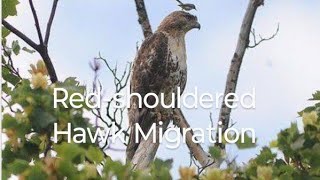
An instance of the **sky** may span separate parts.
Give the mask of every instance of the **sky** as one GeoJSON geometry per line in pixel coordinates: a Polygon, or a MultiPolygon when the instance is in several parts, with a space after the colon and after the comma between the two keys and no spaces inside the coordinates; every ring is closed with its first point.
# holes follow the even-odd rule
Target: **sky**
{"type": "MultiPolygon", "coordinates": [[[[232,121],[237,122],[234,128],[254,128],[258,139],[258,147],[248,150],[238,150],[233,146],[227,146],[227,152],[231,158],[237,156],[237,163],[246,162],[257,154],[261,148],[275,138],[278,131],[289,126],[291,122],[301,123],[297,113],[310,103],[307,100],[315,90],[319,90],[320,74],[319,68],[320,16],[320,1],[316,0],[303,1],[299,0],[268,0],[263,7],[259,8],[253,25],[257,34],[267,37],[273,34],[279,23],[280,27],[279,33],[273,40],[265,42],[253,49],[248,49],[245,55],[241,69],[236,93],[242,94],[256,88],[256,109],[247,110],[240,108],[232,110],[232,121]]],[[[81,83],[89,85],[94,77],[88,63],[100,53],[112,64],[124,65],[129,61],[133,61],[136,51],[136,45],[142,43],[143,37],[137,18],[134,1],[104,0],[93,0],[89,1],[79,0],[60,0],[58,6],[52,30],[49,46],[49,51],[59,79],[62,80],[71,76],[77,77],[81,83]]],[[[201,30],[192,30],[186,37],[188,61],[188,79],[186,92],[191,91],[197,85],[199,93],[210,92],[208,93],[223,92],[229,66],[236,44],[243,16],[247,6],[248,0],[222,0],[200,1],[191,0],[187,2],[196,4],[198,10],[191,13],[197,15],[201,26],[201,30]]],[[[152,27],[154,31],[163,18],[171,12],[179,9],[175,0],[166,0],[156,1],[146,0],[146,5],[152,27]]],[[[30,9],[26,1],[22,1],[18,7],[18,16],[7,19],[14,26],[36,41],[37,37],[30,9]]],[[[177,172],[178,166],[188,166],[190,161],[187,146],[182,146],[174,150],[170,150],[161,145],[156,156],[165,159],[174,157],[174,166],[173,171],[177,172]]],[[[219,113],[218,109],[207,110],[203,109],[190,110],[184,109],[185,115],[192,128],[206,128],[209,124],[209,113],[211,112],[215,121],[219,113]]],[[[40,57],[36,54],[30,55],[24,52],[14,63],[26,77],[30,76],[27,72],[30,63],[35,63],[40,57]]],[[[44,32],[51,7],[51,1],[34,0],[44,32]]],[[[111,75],[104,66],[100,76],[104,87],[112,87],[111,75]]],[[[124,152],[112,152],[115,159],[124,159],[124,152]]],[[[18,38],[10,34],[10,39],[18,39],[18,38]]],[[[210,144],[206,143],[202,145],[206,149],[210,144]]]]}

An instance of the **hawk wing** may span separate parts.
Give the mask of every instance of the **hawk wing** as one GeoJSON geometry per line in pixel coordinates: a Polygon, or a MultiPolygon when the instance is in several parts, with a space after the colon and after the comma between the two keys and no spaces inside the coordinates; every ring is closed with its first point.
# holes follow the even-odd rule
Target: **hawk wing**
{"type": "MultiPolygon", "coordinates": [[[[142,103],[144,96],[148,93],[154,93],[158,95],[165,84],[169,76],[169,72],[166,71],[167,64],[169,55],[168,51],[168,39],[166,35],[160,32],[156,32],[145,40],[141,46],[138,52],[132,68],[132,75],[130,83],[130,89],[131,93],[139,93],[142,98],[142,103]]],[[[129,140],[126,151],[127,157],[127,161],[131,161],[139,144],[140,143],[135,143],[135,125],[137,122],[145,133],[147,132],[154,121],[151,117],[150,113],[154,110],[153,109],[149,109],[142,104],[142,108],[138,108],[139,100],[136,96],[132,96],[130,102],[130,107],[128,112],[128,116],[131,129],[129,140]]],[[[148,100],[148,104],[153,105],[155,100],[151,98],[153,96],[149,96],[148,100]]]]}

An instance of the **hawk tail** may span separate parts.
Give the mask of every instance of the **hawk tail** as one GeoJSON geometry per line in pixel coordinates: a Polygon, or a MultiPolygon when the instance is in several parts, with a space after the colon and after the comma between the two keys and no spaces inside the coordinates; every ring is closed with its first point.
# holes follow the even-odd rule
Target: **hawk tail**
{"type": "Polygon", "coordinates": [[[139,143],[136,143],[135,134],[136,129],[135,124],[131,126],[131,128],[129,138],[128,144],[126,150],[126,161],[129,162],[131,161],[134,155],[136,150],[138,147],[139,143]]]}

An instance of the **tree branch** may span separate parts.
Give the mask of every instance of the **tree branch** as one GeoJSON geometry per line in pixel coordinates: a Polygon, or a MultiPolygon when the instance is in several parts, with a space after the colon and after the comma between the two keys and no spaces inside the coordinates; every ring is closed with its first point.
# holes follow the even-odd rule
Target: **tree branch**
{"type": "Polygon", "coordinates": [[[153,161],[159,146],[159,129],[161,128],[163,129],[163,133],[165,132],[168,126],[170,121],[164,121],[162,125],[157,124],[156,127],[156,141],[154,144],[153,139],[153,133],[149,136],[147,140],[141,140],[139,145],[135,153],[131,162],[132,162],[134,169],[138,169],[142,170],[148,168],[151,162],[153,161]]]}
{"type": "Polygon", "coordinates": [[[46,33],[44,43],[47,47],[49,39],[52,25],[56,10],[58,2],[58,0],[54,0],[53,3],[51,12],[47,25],[46,33]]]}
{"type": "MultiPolygon", "coordinates": [[[[54,83],[58,81],[57,75],[56,74],[55,69],[52,63],[50,56],[49,56],[47,48],[46,47],[41,49],[39,50],[41,51],[38,51],[41,56],[42,57],[48,71],[48,73],[50,77],[51,82],[54,83]]],[[[43,45],[42,47],[44,47],[43,45]]]]}
{"type": "Polygon", "coordinates": [[[33,1],[31,0],[29,0],[30,7],[34,18],[35,24],[37,31],[37,33],[39,38],[40,46],[44,45],[43,44],[43,40],[41,31],[39,22],[37,14],[33,4],[33,1]]]}
{"type": "MultiPolygon", "coordinates": [[[[5,27],[20,38],[29,45],[37,51],[41,56],[45,64],[49,74],[51,82],[54,83],[58,80],[55,69],[53,65],[50,57],[48,53],[47,44],[44,44],[41,31],[37,14],[33,4],[32,0],[29,0],[30,8],[31,8],[35,23],[36,28],[40,43],[39,45],[37,44],[23,33],[14,27],[6,21],[7,20],[2,19],[2,23],[4,27],[5,27]]],[[[48,41],[50,34],[50,29],[52,24],[54,13],[55,15],[56,4],[58,0],[55,0],[53,6],[53,10],[51,14],[52,17],[49,18],[49,23],[48,21],[49,28],[46,35],[46,37],[48,41]]]]}
{"type": "MultiPolygon", "coordinates": [[[[201,165],[202,167],[200,168],[204,169],[207,167],[217,167],[217,163],[216,163],[215,159],[212,158],[210,154],[209,154],[205,151],[203,149],[199,143],[195,143],[192,139],[192,138],[194,134],[192,130],[192,128],[190,131],[186,131],[186,137],[185,135],[186,141],[186,143],[191,153],[194,157],[201,165]]],[[[181,134],[183,134],[183,129],[185,129],[185,130],[190,128],[190,126],[188,123],[181,110],[182,109],[176,109],[174,110],[174,114],[175,118],[176,118],[174,122],[179,126],[181,134]]]]}
{"type": "MultiPolygon", "coordinates": [[[[235,52],[231,61],[231,63],[227,77],[226,86],[225,85],[224,99],[228,93],[235,93],[238,79],[241,66],[246,49],[248,47],[250,32],[251,28],[252,30],[252,25],[257,9],[264,4],[264,0],[250,0],[244,17],[243,20],[238,40],[235,52]]],[[[221,122],[221,125],[218,124],[218,128],[221,128],[223,133],[228,128],[230,119],[231,109],[232,108],[227,107],[225,101],[223,101],[220,111],[218,122],[221,122]]],[[[223,149],[225,148],[224,144],[218,142],[218,139],[219,135],[217,132],[216,137],[216,144],[219,148],[223,149]]],[[[231,100],[235,97],[231,96],[230,98],[231,100]]]]}
{"type": "MultiPolygon", "coordinates": [[[[122,73],[123,74],[118,74],[118,68],[116,65],[113,69],[109,63],[108,60],[102,57],[100,53],[98,57],[94,58],[94,61],[90,65],[95,74],[93,85],[93,92],[99,92],[101,95],[102,89],[103,91],[102,86],[98,78],[98,71],[100,70],[100,66],[99,61],[103,61],[107,67],[107,70],[110,71],[113,77],[115,90],[114,94],[119,93],[124,90],[125,86],[126,88],[129,81],[129,80],[131,69],[131,63],[128,63],[125,67],[122,73]]],[[[117,127],[116,133],[121,130],[123,125],[124,115],[125,108],[113,108],[113,103],[117,103],[115,100],[114,95],[110,100],[104,102],[106,102],[107,103],[105,115],[104,117],[102,114],[101,108],[98,108],[92,109],[92,113],[96,116],[96,123],[97,125],[97,120],[101,120],[106,126],[110,128],[113,125],[117,127]]],[[[126,129],[128,130],[122,132],[124,138],[125,140],[129,136],[128,131],[130,129],[126,129]]],[[[108,141],[106,141],[101,148],[104,149],[109,145],[108,141]]],[[[100,98],[101,99],[103,99],[102,94],[100,98]]],[[[100,103],[102,103],[101,100],[100,103]]]]}
{"type": "Polygon", "coordinates": [[[146,38],[153,34],[152,31],[152,30],[147,13],[145,6],[144,0],[135,0],[136,8],[138,15],[139,18],[138,21],[141,26],[145,39],[146,38]]]}
{"type": "Polygon", "coordinates": [[[10,31],[16,35],[20,38],[30,46],[36,50],[38,51],[39,49],[39,45],[38,45],[32,40],[23,33],[14,27],[9,23],[6,20],[2,19],[2,25],[10,31]]]}
{"type": "Polygon", "coordinates": [[[258,42],[257,40],[256,33],[255,34],[255,30],[254,27],[251,31],[251,32],[253,39],[253,45],[248,44],[248,48],[254,48],[258,46],[259,45],[264,41],[268,41],[276,37],[279,31],[279,23],[276,30],[271,36],[267,38],[263,38],[260,34],[259,37],[260,38],[258,42]]]}

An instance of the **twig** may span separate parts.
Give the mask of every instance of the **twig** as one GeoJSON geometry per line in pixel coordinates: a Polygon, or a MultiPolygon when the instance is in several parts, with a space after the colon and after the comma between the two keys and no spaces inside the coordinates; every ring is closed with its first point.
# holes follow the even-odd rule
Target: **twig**
{"type": "Polygon", "coordinates": [[[1,97],[3,101],[7,104],[11,112],[16,113],[18,112],[16,111],[15,111],[11,108],[13,107],[9,105],[11,104],[3,97],[1,97]]]}
{"type": "MultiPolygon", "coordinates": [[[[99,56],[96,58],[94,58],[94,62],[90,64],[90,65],[92,69],[95,73],[93,84],[93,92],[95,92],[99,90],[101,95],[102,87],[102,86],[98,78],[98,71],[100,70],[100,66],[99,61],[101,61],[105,63],[107,67],[107,70],[112,74],[114,81],[115,90],[114,94],[119,93],[127,86],[129,79],[130,75],[131,63],[128,63],[125,67],[123,73],[119,76],[117,72],[118,71],[117,64],[113,69],[111,66],[107,60],[107,59],[103,58],[99,52],[99,56]],[[99,86],[100,88],[97,87],[99,86]]],[[[112,108],[112,103],[116,101],[115,100],[113,96],[110,100],[104,102],[106,102],[107,103],[106,107],[106,111],[105,115],[102,115],[101,110],[102,109],[98,108],[92,109],[92,113],[96,116],[96,121],[100,120],[110,129],[112,125],[116,125],[117,129],[115,133],[119,132],[122,128],[123,118],[124,120],[124,115],[125,108],[112,108]]],[[[122,132],[125,140],[129,135],[128,133],[129,129],[127,129],[127,130],[122,132]]],[[[105,144],[100,148],[104,149],[107,147],[108,143],[108,141],[103,143],[105,144]]],[[[103,99],[102,95],[99,99],[103,99]]],[[[101,100],[100,103],[102,103],[101,100]]]]}
{"type": "Polygon", "coordinates": [[[270,37],[266,38],[263,38],[260,34],[259,37],[260,38],[258,42],[256,37],[255,30],[256,29],[252,29],[251,33],[253,38],[253,45],[249,45],[248,43],[248,48],[254,48],[256,47],[261,43],[265,41],[268,41],[276,37],[279,31],[279,22],[276,30],[275,33],[273,33],[270,37]]]}
{"type": "Polygon", "coordinates": [[[231,159],[232,160],[226,159],[227,168],[228,167],[229,169],[231,165],[232,166],[235,165],[237,157],[239,156],[237,154],[236,156],[231,159]]]}
{"type": "Polygon", "coordinates": [[[49,39],[52,25],[56,10],[58,2],[58,0],[54,0],[53,3],[49,19],[47,25],[46,33],[44,43],[47,47],[49,39]]]}
{"type": "Polygon", "coordinates": [[[2,46],[3,48],[2,49],[4,53],[5,56],[8,57],[8,61],[7,63],[3,63],[3,67],[8,69],[11,73],[15,75],[21,80],[22,78],[20,75],[19,70],[14,67],[12,58],[10,54],[6,49],[5,45],[3,43],[2,46]]]}
{"type": "Polygon", "coordinates": [[[106,148],[109,150],[120,152],[123,152],[127,150],[123,149],[115,148],[111,147],[106,148]]]}
{"type": "Polygon", "coordinates": [[[33,1],[31,0],[29,0],[29,4],[34,18],[35,24],[37,31],[37,33],[39,38],[40,46],[44,45],[43,44],[43,40],[41,31],[39,22],[37,14],[33,4],[33,1]]]}

